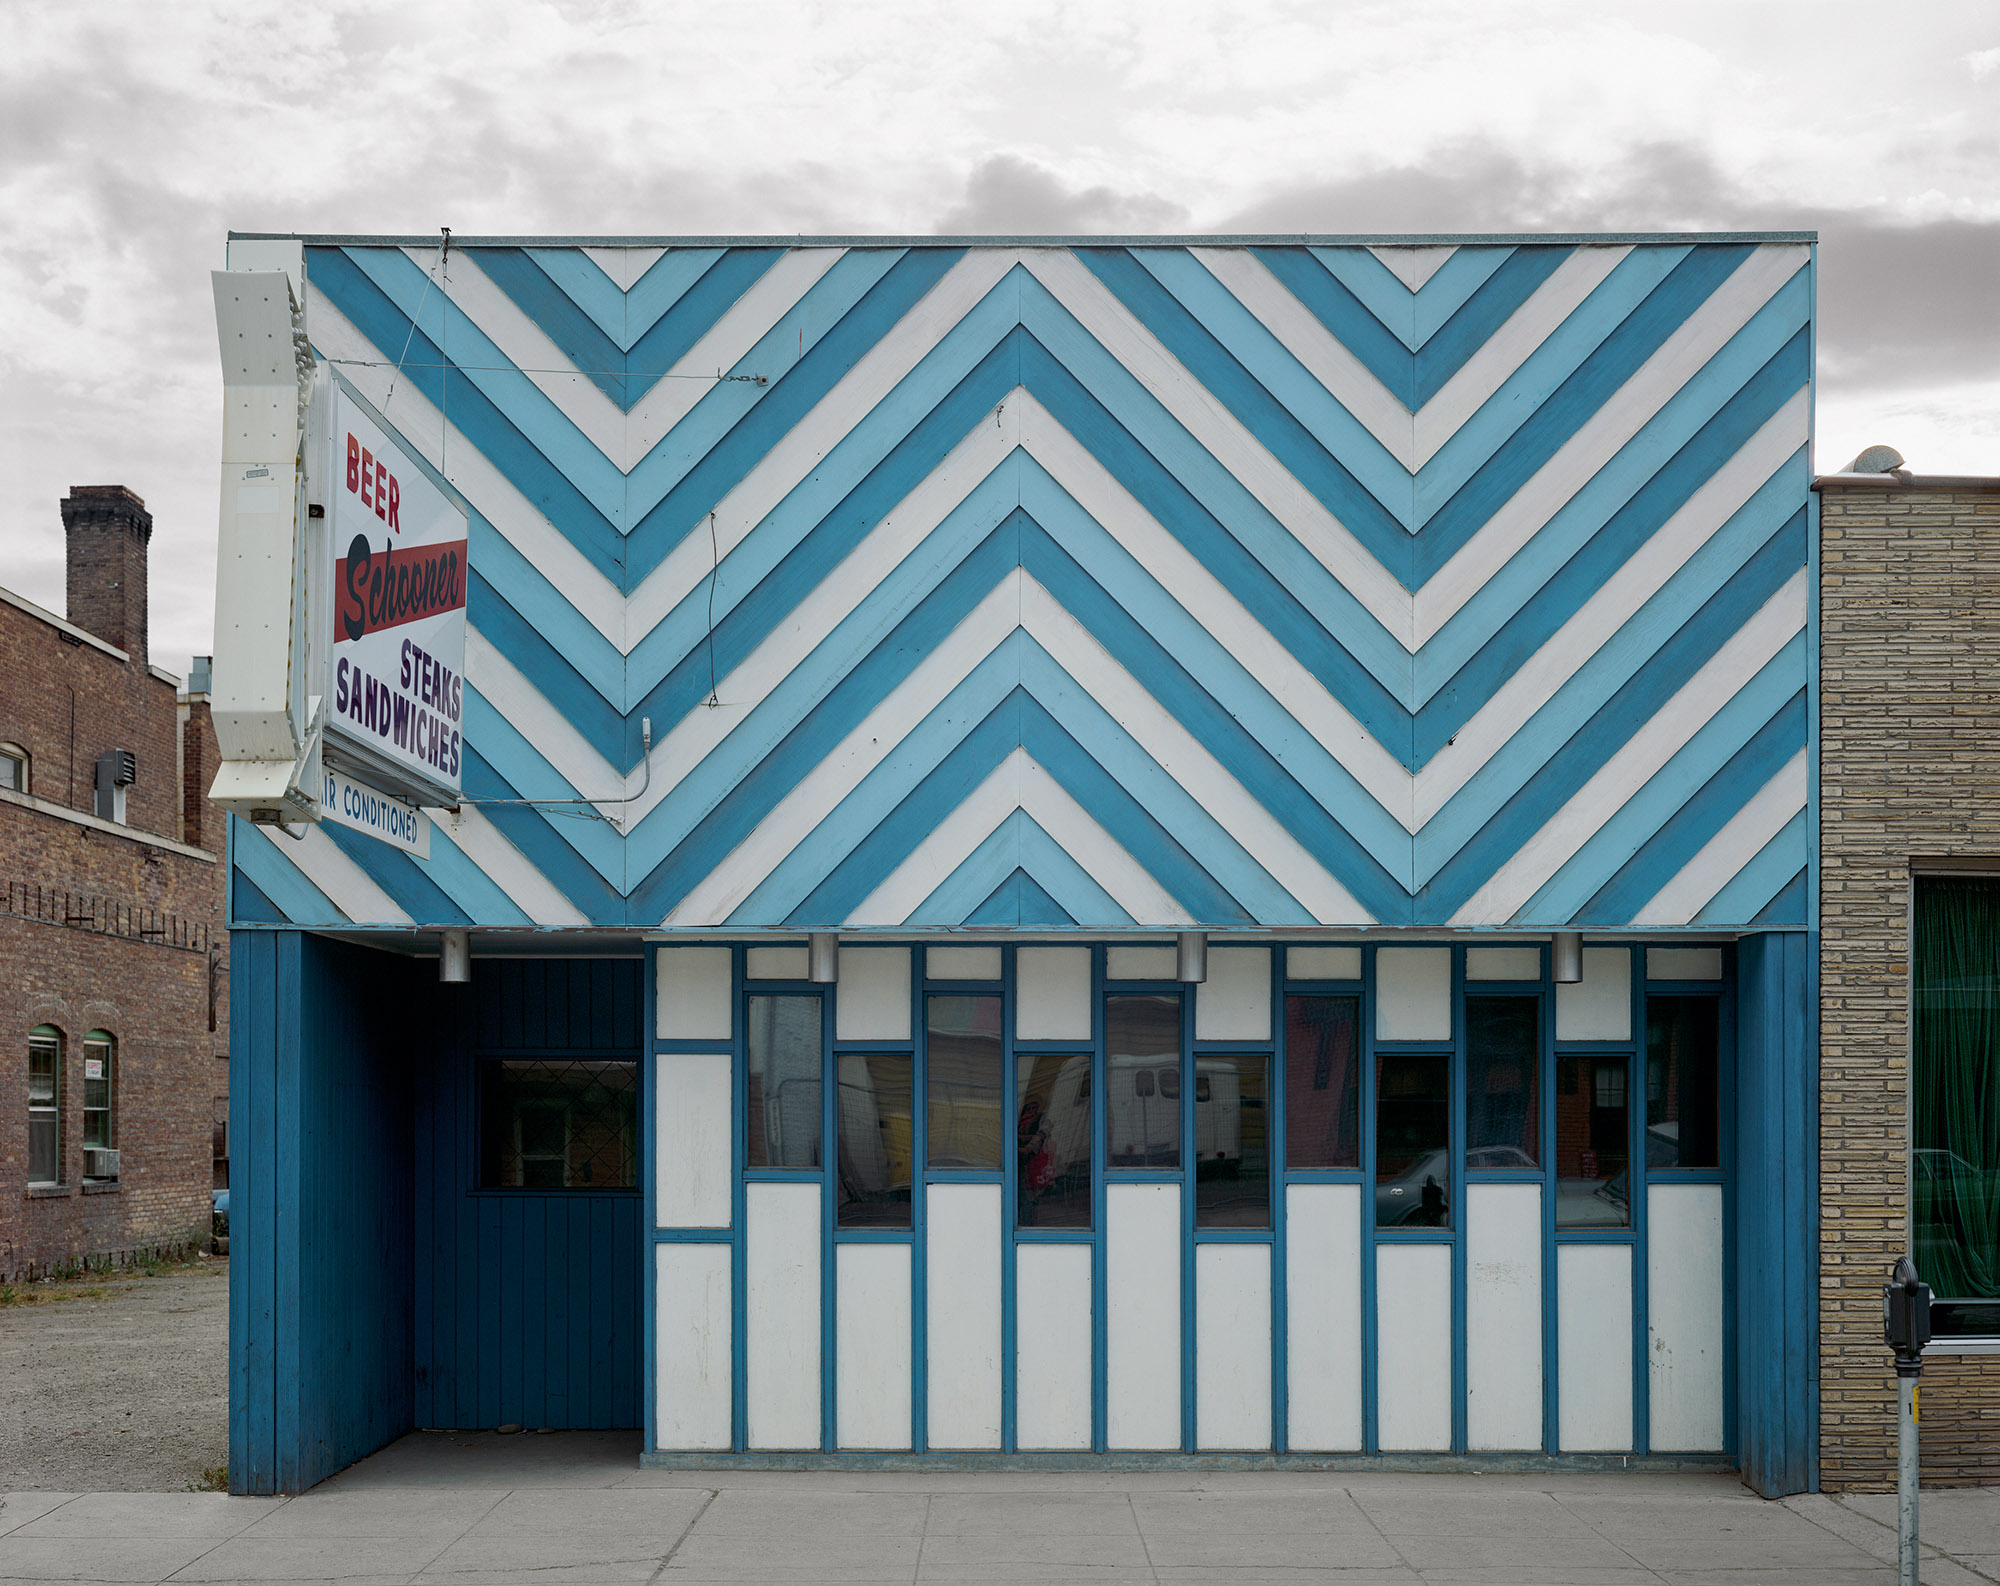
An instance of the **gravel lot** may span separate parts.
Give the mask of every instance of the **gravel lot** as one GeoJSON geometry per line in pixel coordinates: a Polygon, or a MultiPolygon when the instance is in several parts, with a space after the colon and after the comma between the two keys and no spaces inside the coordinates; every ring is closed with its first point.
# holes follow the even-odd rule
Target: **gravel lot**
{"type": "Polygon", "coordinates": [[[26,1292],[58,1290],[72,1297],[46,1303],[0,1306],[0,1491],[180,1491],[198,1485],[227,1458],[227,1258],[204,1258],[162,1270],[162,1274],[23,1286],[26,1292]]]}

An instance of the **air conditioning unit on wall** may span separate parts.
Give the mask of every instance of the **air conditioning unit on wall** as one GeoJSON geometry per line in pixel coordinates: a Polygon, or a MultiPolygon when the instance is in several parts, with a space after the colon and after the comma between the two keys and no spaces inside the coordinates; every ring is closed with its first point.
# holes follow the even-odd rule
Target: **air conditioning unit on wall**
{"type": "Polygon", "coordinates": [[[119,1151],[115,1149],[85,1147],[83,1153],[83,1170],[85,1178],[102,1179],[116,1179],[119,1175],[119,1151]]]}

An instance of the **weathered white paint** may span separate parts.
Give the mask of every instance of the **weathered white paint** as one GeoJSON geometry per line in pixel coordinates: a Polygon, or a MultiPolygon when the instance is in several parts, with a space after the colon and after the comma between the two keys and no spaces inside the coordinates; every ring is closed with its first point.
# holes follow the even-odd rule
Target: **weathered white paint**
{"type": "Polygon", "coordinates": [[[1092,1252],[1088,1246],[1069,1244],[1022,1244],[1016,1246],[1016,1445],[1021,1450],[1088,1450],[1092,1434],[1092,1252]]]}
{"type": "Polygon", "coordinates": [[[1267,947],[1210,947],[1208,951],[1208,978],[1194,989],[1194,1038],[1198,1041],[1267,1041],[1271,1039],[1271,949],[1267,947]]]}
{"type": "Polygon", "coordinates": [[[656,1002],[656,1035],[662,1039],[717,1039],[727,1041],[732,1037],[732,950],[727,947],[703,946],[699,947],[662,947],[657,950],[656,1002]]]}
{"type": "Polygon", "coordinates": [[[1385,1452],[1450,1450],[1452,1435],[1452,1249],[1442,1244],[1377,1245],[1377,1428],[1379,1447],[1385,1452]]]}
{"type": "Polygon", "coordinates": [[[1581,982],[1556,984],[1556,1039],[1560,1041],[1622,1041],[1631,1039],[1631,993],[1632,951],[1625,946],[1583,948],[1581,982]]]}
{"type": "Polygon", "coordinates": [[[1286,971],[1289,980],[1357,980],[1361,978],[1362,953],[1360,946],[1316,946],[1312,947],[1292,947],[1287,950],[1286,971]]]}
{"type": "Polygon", "coordinates": [[[926,950],[926,977],[932,980],[999,980],[1002,976],[1002,954],[999,946],[979,946],[975,947],[933,947],[926,950]]]}
{"type": "Polygon", "coordinates": [[[1449,947],[1379,948],[1376,955],[1376,1016],[1378,1040],[1450,1040],[1452,1033],[1451,956],[1449,947]]]}
{"type": "Polygon", "coordinates": [[[1292,1184],[1285,1189],[1288,1428],[1288,1446],[1297,1452],[1360,1451],[1362,1444],[1361,1186],[1351,1184],[1292,1184]]]}
{"type": "Polygon", "coordinates": [[[1113,1184],[1106,1186],[1106,1335],[1107,1441],[1112,1449],[1139,1450],[1178,1449],[1181,1445],[1181,1279],[1180,1186],[1173,1184],[1113,1184]]]}
{"type": "Polygon", "coordinates": [[[1001,1304],[1001,1186],[997,1184],[930,1185],[926,1200],[927,1380],[928,1445],[935,1449],[990,1450],[1000,1448],[1002,1383],[1001,1304]]]}
{"type": "Polygon", "coordinates": [[[1016,950],[1016,990],[1015,1031],[1017,1040],[1089,1040],[1091,1036],[1091,954],[1088,948],[1022,946],[1016,950]]]}
{"type": "Polygon", "coordinates": [[[655,1446],[661,1450],[726,1450],[731,1446],[733,1402],[731,1274],[732,1249],[728,1243],[665,1243],[655,1245],[655,1446]]]}
{"type": "Polygon", "coordinates": [[[911,950],[904,947],[843,947],[839,949],[835,1021],[837,1039],[907,1041],[910,1037],[911,1003],[911,950]]]}
{"type": "Polygon", "coordinates": [[[1541,973],[1541,953],[1539,948],[1530,946],[1467,948],[1465,975],[1466,981],[1538,981],[1541,973]]]}
{"type": "Polygon", "coordinates": [[[746,980],[786,980],[801,981],[807,979],[809,971],[808,949],[803,945],[752,947],[746,950],[746,980]]]}
{"type": "Polygon", "coordinates": [[[1172,946],[1139,945],[1135,946],[1114,946],[1107,948],[1106,961],[1106,977],[1111,980],[1173,980],[1176,976],[1176,949],[1172,946]]]}
{"type": "Polygon", "coordinates": [[[732,1153],[731,1060],[729,1053],[705,1054],[662,1053],[656,1057],[655,1216],[657,1227],[726,1228],[730,1224],[733,1183],[732,1153]]]}
{"type": "Polygon", "coordinates": [[[1633,1447],[1633,1359],[1631,1247],[1621,1244],[1565,1244],[1557,1248],[1558,1436],[1563,1452],[1624,1452],[1633,1447]]]}
{"type": "Polygon", "coordinates": [[[1541,1186],[1534,1184],[1474,1184],[1465,1187],[1467,1441],[1471,1451],[1540,1450],[1543,1445],[1543,1416],[1541,1186]]]}
{"type": "Polygon", "coordinates": [[[1723,1267],[1723,1204],[1720,1184],[1649,1184],[1647,1192],[1649,1343],[1649,1444],[1653,1452],[1720,1451],[1724,1438],[1723,1267]]]}
{"type": "Polygon", "coordinates": [[[845,1244],[836,1247],[836,1440],[841,1449],[909,1450],[912,1436],[912,1298],[911,1247],[906,1244],[845,1244]]]}
{"type": "Polygon", "coordinates": [[[1196,1246],[1196,1439],[1198,1448],[1222,1450],[1269,1450],[1272,1440],[1271,1250],[1268,1245],[1207,1243],[1196,1246]]]}
{"type": "Polygon", "coordinates": [[[1685,947],[1681,948],[1646,948],[1646,975],[1649,980],[1718,980],[1722,978],[1722,949],[1718,947],[1685,947]]]}
{"type": "Polygon", "coordinates": [[[746,1378],[749,1444],[752,1448],[786,1450],[817,1449],[821,1446],[821,1263],[820,1186],[816,1183],[752,1183],[746,1187],[746,1378]]]}

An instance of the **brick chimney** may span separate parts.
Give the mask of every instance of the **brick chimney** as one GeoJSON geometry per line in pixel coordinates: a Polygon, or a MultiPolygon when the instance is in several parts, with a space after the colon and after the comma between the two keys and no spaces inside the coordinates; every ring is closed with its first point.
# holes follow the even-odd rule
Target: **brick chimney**
{"type": "Polygon", "coordinates": [[[67,534],[67,620],[124,651],[143,667],[147,662],[147,556],[153,521],[141,498],[122,485],[72,486],[60,509],[67,534]]]}

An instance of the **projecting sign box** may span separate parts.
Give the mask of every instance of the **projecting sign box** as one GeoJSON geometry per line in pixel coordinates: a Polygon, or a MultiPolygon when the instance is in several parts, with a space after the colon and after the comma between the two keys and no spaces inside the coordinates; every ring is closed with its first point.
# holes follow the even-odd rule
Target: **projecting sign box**
{"type": "Polygon", "coordinates": [[[456,806],[461,783],[468,518],[345,389],[336,385],[331,408],[327,543],[332,558],[330,676],[326,678],[326,759],[370,784],[431,806],[456,806]]]}

